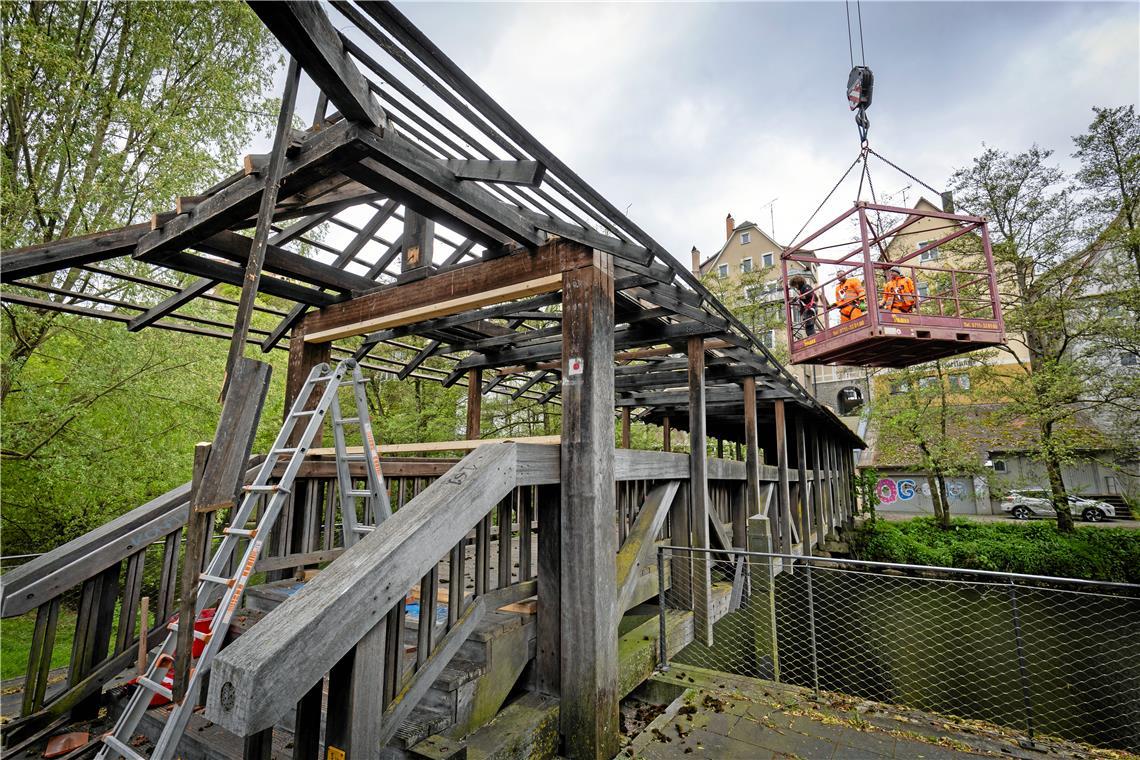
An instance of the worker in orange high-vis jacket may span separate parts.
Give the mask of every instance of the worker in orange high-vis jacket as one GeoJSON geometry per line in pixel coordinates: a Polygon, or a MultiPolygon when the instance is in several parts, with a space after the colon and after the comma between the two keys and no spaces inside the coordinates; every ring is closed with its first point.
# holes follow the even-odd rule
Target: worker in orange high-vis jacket
{"type": "Polygon", "coordinates": [[[865,293],[862,281],[857,278],[853,277],[848,277],[838,282],[835,293],[836,305],[840,312],[840,323],[846,322],[862,317],[866,310],[865,293]]]}
{"type": "Polygon", "coordinates": [[[881,311],[888,311],[894,313],[910,313],[914,311],[917,304],[917,299],[915,285],[912,279],[904,274],[898,266],[891,266],[888,271],[888,280],[884,287],[882,297],[879,303],[881,311]]]}

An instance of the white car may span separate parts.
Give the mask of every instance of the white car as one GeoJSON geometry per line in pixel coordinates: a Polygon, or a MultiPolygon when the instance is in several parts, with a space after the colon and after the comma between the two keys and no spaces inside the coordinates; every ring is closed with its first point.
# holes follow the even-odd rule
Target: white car
{"type": "MultiPolygon", "coordinates": [[[[1033,490],[1013,490],[1002,499],[1001,506],[1003,512],[1007,512],[1015,519],[1027,520],[1034,516],[1054,517],[1055,513],[1049,491],[1035,489],[1033,490]]],[[[1115,517],[1115,509],[1113,505],[1104,502],[1092,500],[1070,494],[1067,496],[1071,513],[1087,522],[1096,522],[1115,517]]]]}

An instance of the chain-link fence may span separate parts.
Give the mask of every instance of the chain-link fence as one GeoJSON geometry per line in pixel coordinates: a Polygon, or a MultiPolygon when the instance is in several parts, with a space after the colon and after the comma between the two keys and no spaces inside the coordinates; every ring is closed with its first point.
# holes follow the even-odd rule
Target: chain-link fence
{"type": "Polygon", "coordinates": [[[1037,735],[1050,735],[1103,747],[1140,751],[1140,586],[1022,575],[775,554],[670,548],[660,550],[658,571],[669,588],[661,600],[662,661],[697,666],[1001,725],[1023,732],[1030,742],[1037,735]],[[707,569],[712,584],[709,602],[713,642],[705,642],[701,617],[694,615],[691,627],[683,611],[700,607],[699,580],[707,569]]]}

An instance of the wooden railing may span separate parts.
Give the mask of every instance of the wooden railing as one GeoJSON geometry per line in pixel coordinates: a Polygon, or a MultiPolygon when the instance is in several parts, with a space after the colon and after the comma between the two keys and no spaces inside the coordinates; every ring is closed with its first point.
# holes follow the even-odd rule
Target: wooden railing
{"type": "Polygon", "coordinates": [[[325,744],[343,749],[378,746],[390,738],[487,612],[535,594],[537,588],[531,531],[537,502],[553,494],[534,487],[558,483],[559,447],[504,443],[484,446],[471,453],[404,505],[395,514],[219,655],[214,665],[206,709],[207,718],[244,737],[268,730],[296,705],[297,709],[294,757],[310,757],[320,732],[320,694],[326,673],[329,679],[325,744]],[[416,629],[416,656],[406,658],[402,639],[409,624],[416,629]],[[420,612],[410,620],[407,599],[416,598],[420,612]]]}

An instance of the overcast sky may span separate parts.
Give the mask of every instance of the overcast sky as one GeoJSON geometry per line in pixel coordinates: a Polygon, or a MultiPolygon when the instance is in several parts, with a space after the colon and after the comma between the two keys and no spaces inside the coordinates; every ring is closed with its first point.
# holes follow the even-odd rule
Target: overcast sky
{"type": "MultiPolygon", "coordinates": [[[[776,239],[786,243],[858,153],[858,138],[843,92],[850,64],[844,3],[813,3],[646,3],[642,4],[398,3],[399,8],[542,142],[683,261],[694,243],[707,255],[724,243],[724,214],[755,221],[770,232],[769,202],[772,198],[776,239]]],[[[866,62],[876,73],[870,142],[875,149],[940,190],[954,169],[967,164],[986,144],[1013,151],[1036,144],[1055,150],[1059,163],[1071,168],[1072,136],[1086,129],[1093,106],[1133,104],[1140,100],[1140,3],[866,2],[862,8],[866,62]]],[[[885,167],[875,170],[876,189],[896,195],[911,182],[885,167]]],[[[835,202],[847,206],[856,192],[852,185],[835,202]]],[[[912,204],[921,188],[913,187],[904,194],[912,204]]]]}

